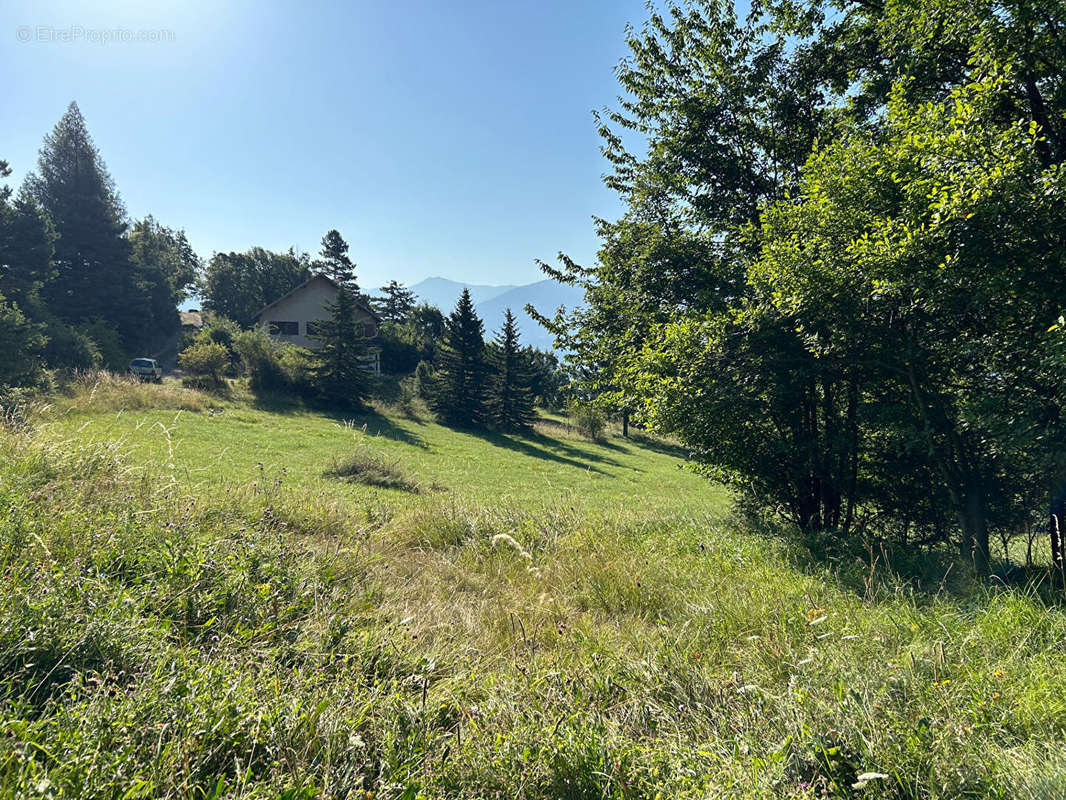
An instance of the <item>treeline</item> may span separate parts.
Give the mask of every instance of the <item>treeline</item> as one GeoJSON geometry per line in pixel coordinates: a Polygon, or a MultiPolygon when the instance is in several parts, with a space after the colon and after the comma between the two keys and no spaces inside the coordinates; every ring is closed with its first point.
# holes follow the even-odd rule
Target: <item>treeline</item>
{"type": "Polygon", "coordinates": [[[954,541],[980,574],[990,571],[991,542],[1061,518],[1066,510],[1066,343],[1063,332],[1066,284],[1066,9],[1058,0],[880,2],[757,4],[741,19],[730,2],[669,3],[629,36],[630,57],[619,67],[624,102],[601,121],[611,172],[606,181],[628,204],[620,220],[600,222],[602,245],[596,265],[584,268],[565,258],[547,274],[586,288],[587,308],[551,322],[562,344],[586,367],[589,386],[607,406],[630,411],[660,432],[677,435],[712,475],[735,487],[751,511],[781,514],[804,530],[922,545],[954,541]],[[647,133],[649,146],[637,153],[626,149],[626,131],[647,133]]]}
{"type": "MultiPolygon", "coordinates": [[[[157,347],[179,328],[177,306],[195,281],[201,265],[182,231],[165,227],[150,216],[131,223],[104,164],[94,146],[77,105],[73,103],[44,141],[36,170],[28,175],[17,195],[6,185],[0,188],[0,385],[33,383],[44,366],[63,368],[124,367],[129,354],[157,347]]],[[[10,175],[9,164],[0,160],[0,179],[10,175]]]]}
{"type": "MultiPolygon", "coordinates": [[[[399,385],[406,403],[421,396],[442,419],[454,424],[523,427],[532,423],[534,402],[557,408],[563,401],[564,377],[553,354],[521,346],[510,311],[496,341],[487,342],[467,294],[449,317],[431,305],[416,304],[412,292],[393,280],[375,297],[360,290],[348,244],[336,229],[326,232],[317,258],[298,251],[274,252],[256,246],[244,252],[216,252],[205,264],[194,252],[183,231],[165,227],[150,216],[131,222],[76,104],[72,103],[42,146],[36,170],[27,176],[17,195],[7,185],[0,189],[0,386],[32,386],[53,369],[125,369],[131,357],[162,355],[177,360],[189,383],[215,392],[225,389],[229,377],[246,376],[255,393],[285,393],[334,407],[358,408],[383,387],[368,368],[372,348],[378,352],[383,371],[399,385]],[[261,310],[316,274],[325,274],[342,288],[316,332],[320,347],[308,351],[279,343],[254,325],[261,310]],[[194,292],[201,297],[208,325],[181,341],[178,305],[194,292]],[[364,337],[359,308],[375,309],[382,323],[372,341],[364,337]]],[[[9,164],[0,161],[0,178],[10,175],[9,164]]]]}

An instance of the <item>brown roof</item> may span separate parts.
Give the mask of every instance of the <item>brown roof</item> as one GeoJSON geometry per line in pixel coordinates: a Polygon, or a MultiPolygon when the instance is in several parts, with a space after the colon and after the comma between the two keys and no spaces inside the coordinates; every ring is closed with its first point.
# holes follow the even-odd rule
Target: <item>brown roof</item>
{"type": "MultiPolygon", "coordinates": [[[[339,291],[342,287],[337,282],[325,275],[320,273],[316,273],[302,283],[291,290],[281,297],[265,306],[257,313],[256,318],[260,318],[266,312],[270,309],[294,294],[300,291],[317,279],[321,279],[327,282],[339,291]]],[[[381,322],[380,316],[357,296],[355,297],[355,305],[363,310],[377,322],[381,322]]]]}
{"type": "Polygon", "coordinates": [[[200,312],[192,311],[187,312],[179,312],[180,322],[182,327],[202,328],[204,323],[200,312]]]}

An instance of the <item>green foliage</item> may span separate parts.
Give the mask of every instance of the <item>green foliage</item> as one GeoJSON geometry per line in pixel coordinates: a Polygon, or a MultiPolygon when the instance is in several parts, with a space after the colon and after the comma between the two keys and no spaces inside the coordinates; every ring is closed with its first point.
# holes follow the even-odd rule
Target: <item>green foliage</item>
{"type": "Polygon", "coordinates": [[[47,322],[45,330],[47,339],[43,352],[45,362],[52,368],[78,370],[91,370],[99,368],[104,363],[100,347],[88,333],[83,330],[71,326],[55,318],[50,318],[47,322]]]}
{"type": "Polygon", "coordinates": [[[188,385],[202,388],[217,389],[225,386],[225,374],[229,366],[230,360],[229,352],[222,345],[205,342],[197,342],[179,354],[178,362],[181,368],[190,378],[188,385]]]}
{"type": "Polygon", "coordinates": [[[349,246],[337,229],[331,229],[322,237],[320,259],[314,262],[313,266],[315,271],[325,275],[353,294],[358,295],[359,289],[355,275],[355,265],[348,256],[349,246]]]}
{"type": "Polygon", "coordinates": [[[382,295],[373,299],[374,308],[379,314],[383,322],[400,324],[407,322],[415,306],[415,296],[413,292],[395,280],[391,280],[387,285],[381,288],[382,295]]]}
{"type": "Polygon", "coordinates": [[[216,253],[208,263],[200,280],[199,291],[204,299],[204,308],[244,326],[250,326],[264,307],[280,298],[310,278],[310,262],[308,256],[290,249],[287,253],[276,253],[255,246],[247,252],[216,253]]]}
{"type": "Polygon", "coordinates": [[[1030,0],[1007,7],[951,2],[757,5],[743,22],[726,3],[672,4],[628,38],[632,55],[618,70],[626,95],[601,129],[613,171],[607,180],[629,206],[621,219],[599,225],[603,243],[596,266],[586,269],[561,256],[562,268],[545,272],[585,288],[587,307],[549,321],[582,381],[577,390],[606,408],[635,409],[639,420],[680,438],[711,474],[746,492],[748,503],[780,510],[804,530],[867,531],[917,542],[956,537],[965,560],[988,572],[990,531],[1008,533],[1030,523],[1033,513],[1064,492],[1060,341],[1047,338],[1047,327],[1062,314],[1062,185],[1064,84],[1061,5],[1030,0]],[[626,129],[648,137],[646,153],[625,150],[626,129]]]}
{"type": "Polygon", "coordinates": [[[127,368],[130,355],[124,346],[120,333],[115,326],[107,320],[99,318],[95,318],[76,326],[78,331],[89,338],[92,342],[95,350],[99,355],[98,363],[93,365],[119,372],[124,372],[127,368]]]}
{"type": "Polygon", "coordinates": [[[239,333],[234,339],[233,346],[249,379],[250,388],[256,395],[281,394],[294,394],[305,399],[310,399],[314,392],[314,358],[308,350],[281,343],[271,338],[263,328],[257,327],[239,333]]]}
{"type": "Polygon", "coordinates": [[[17,306],[0,295],[0,387],[27,385],[34,382],[40,369],[40,360],[42,351],[47,341],[43,334],[43,327],[27,319],[17,306]]]}
{"type": "Polygon", "coordinates": [[[23,193],[47,214],[56,233],[51,274],[41,290],[42,296],[52,313],[68,323],[77,323],[91,319],[102,319],[119,331],[124,346],[134,346],[145,337],[151,320],[144,312],[145,295],[138,283],[131,260],[125,212],[113,182],[88,132],[84,119],[75,102],[71,104],[50,135],[46,136],[39,158],[37,170],[26,177],[23,193]]]}
{"type": "Polygon", "coordinates": [[[129,234],[131,257],[137,283],[149,299],[146,308],[152,319],[153,339],[163,340],[177,330],[179,323],[177,307],[186,297],[202,268],[202,261],[193,250],[186,237],[185,232],[165,227],[150,216],[135,222],[129,234]]]}
{"type": "Polygon", "coordinates": [[[516,321],[514,316],[508,308],[505,313],[504,325],[496,337],[495,346],[489,350],[489,364],[492,371],[486,399],[487,418],[492,424],[503,429],[530,428],[537,417],[533,407],[532,377],[524,351],[520,348],[516,321]]]}
{"type": "Polygon", "coordinates": [[[567,399],[566,408],[567,416],[571,424],[587,437],[594,440],[602,440],[606,425],[606,418],[602,410],[594,403],[574,397],[567,399]]]}
{"type": "Polygon", "coordinates": [[[464,289],[453,312],[445,321],[443,335],[434,364],[434,384],[429,401],[430,407],[443,421],[453,425],[468,426],[480,423],[484,418],[484,403],[487,375],[483,334],[483,323],[477,316],[468,290],[464,289]]]}

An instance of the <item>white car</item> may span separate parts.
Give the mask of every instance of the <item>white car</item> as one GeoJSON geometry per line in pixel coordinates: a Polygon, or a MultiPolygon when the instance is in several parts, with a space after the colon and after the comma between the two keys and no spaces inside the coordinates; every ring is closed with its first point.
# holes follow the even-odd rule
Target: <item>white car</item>
{"type": "Polygon", "coordinates": [[[161,384],[163,372],[161,368],[154,359],[144,358],[136,358],[131,361],[129,365],[129,373],[139,378],[143,381],[150,381],[161,384]]]}

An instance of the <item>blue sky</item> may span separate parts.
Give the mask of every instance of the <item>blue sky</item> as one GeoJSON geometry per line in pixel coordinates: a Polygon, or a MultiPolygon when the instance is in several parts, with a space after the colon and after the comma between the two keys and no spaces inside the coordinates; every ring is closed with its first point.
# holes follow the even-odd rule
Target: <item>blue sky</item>
{"type": "Polygon", "coordinates": [[[597,251],[591,216],[616,217],[621,206],[599,179],[606,168],[591,111],[614,103],[619,90],[611,70],[625,54],[625,23],[641,24],[647,16],[642,0],[495,0],[319,3],[217,2],[19,2],[0,0],[0,73],[5,76],[5,97],[0,102],[0,157],[11,162],[14,186],[34,164],[41,141],[72,100],[77,100],[132,218],[151,213],[164,224],[184,228],[200,255],[259,246],[316,251],[324,230],[336,226],[349,241],[363,287],[377,287],[391,277],[409,284],[434,274],[474,283],[521,283],[541,279],[533,258],[552,259],[560,249],[587,263],[597,251]],[[141,33],[159,40],[142,42],[102,41],[141,33]]]}

